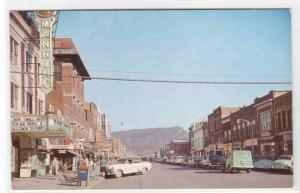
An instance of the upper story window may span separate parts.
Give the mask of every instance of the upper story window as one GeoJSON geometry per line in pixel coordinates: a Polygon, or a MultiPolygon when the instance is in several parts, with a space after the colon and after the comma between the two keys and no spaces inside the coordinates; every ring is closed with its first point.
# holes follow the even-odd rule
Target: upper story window
{"type": "Polygon", "coordinates": [[[227,138],[227,131],[224,131],[224,139],[226,142],[227,138]]]}
{"type": "Polygon", "coordinates": [[[31,67],[32,59],[32,55],[28,52],[26,52],[26,61],[25,59],[26,63],[25,67],[26,65],[26,72],[31,72],[31,67]]]}
{"type": "Polygon", "coordinates": [[[16,109],[17,108],[18,98],[18,86],[11,82],[11,107],[12,109],[16,109]]]}
{"type": "Polygon", "coordinates": [[[17,59],[18,61],[18,44],[19,46],[18,42],[11,37],[10,38],[10,58],[11,64],[16,65],[18,64],[17,59]]]}
{"type": "Polygon", "coordinates": [[[287,117],[288,121],[287,119],[288,124],[288,128],[291,128],[292,126],[292,115],[291,110],[290,108],[287,112],[287,117]]]}
{"type": "Polygon", "coordinates": [[[59,64],[55,64],[55,81],[62,81],[62,66],[59,62],[59,64]]]}
{"type": "Polygon", "coordinates": [[[260,127],[261,131],[267,131],[271,130],[271,110],[270,110],[260,113],[260,127]]]}
{"type": "Polygon", "coordinates": [[[33,98],[32,94],[27,92],[27,98],[26,109],[28,113],[32,114],[33,112],[33,98]]]}
{"type": "Polygon", "coordinates": [[[231,130],[228,130],[228,140],[231,140],[231,130]]]}

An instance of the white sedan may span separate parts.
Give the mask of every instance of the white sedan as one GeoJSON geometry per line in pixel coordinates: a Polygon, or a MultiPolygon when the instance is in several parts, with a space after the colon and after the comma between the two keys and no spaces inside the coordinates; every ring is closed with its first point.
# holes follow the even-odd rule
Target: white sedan
{"type": "Polygon", "coordinates": [[[105,176],[114,176],[117,178],[124,176],[122,175],[131,174],[135,174],[137,173],[144,174],[151,169],[152,166],[151,163],[137,159],[124,159],[122,162],[124,163],[109,165],[107,168],[106,173],[105,171],[105,176]]]}

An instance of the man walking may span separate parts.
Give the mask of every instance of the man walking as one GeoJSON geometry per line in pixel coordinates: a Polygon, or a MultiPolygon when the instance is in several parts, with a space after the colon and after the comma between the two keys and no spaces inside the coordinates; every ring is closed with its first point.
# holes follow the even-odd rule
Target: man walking
{"type": "Polygon", "coordinates": [[[105,176],[106,166],[106,161],[102,156],[100,159],[100,176],[102,173],[102,176],[105,176]]]}

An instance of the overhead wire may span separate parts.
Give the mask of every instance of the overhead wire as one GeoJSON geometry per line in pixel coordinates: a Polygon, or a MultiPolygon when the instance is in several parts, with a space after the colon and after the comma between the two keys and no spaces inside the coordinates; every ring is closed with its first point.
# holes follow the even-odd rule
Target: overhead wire
{"type": "Polygon", "coordinates": [[[184,84],[231,84],[235,84],[254,85],[290,85],[293,83],[289,81],[199,81],[179,80],[172,80],[152,79],[140,79],[126,78],[112,77],[92,76],[87,76],[61,75],[53,74],[33,73],[29,72],[9,71],[12,73],[20,73],[36,75],[47,76],[65,77],[74,78],[88,79],[99,80],[121,81],[132,82],[136,82],[157,83],[163,83],[184,84]]]}

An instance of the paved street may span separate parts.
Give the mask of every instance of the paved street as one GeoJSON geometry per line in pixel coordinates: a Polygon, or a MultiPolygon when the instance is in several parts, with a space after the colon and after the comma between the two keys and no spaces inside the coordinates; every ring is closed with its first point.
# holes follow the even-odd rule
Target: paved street
{"type": "Polygon", "coordinates": [[[222,173],[222,171],[216,170],[204,170],[196,168],[190,168],[183,166],[168,165],[157,163],[152,163],[152,169],[145,175],[130,175],[117,179],[115,178],[107,179],[92,187],[94,189],[182,189],[190,189],[213,188],[288,188],[292,186],[293,182],[293,176],[288,174],[283,174],[263,172],[252,172],[248,175],[246,172],[234,173],[222,173]]]}

